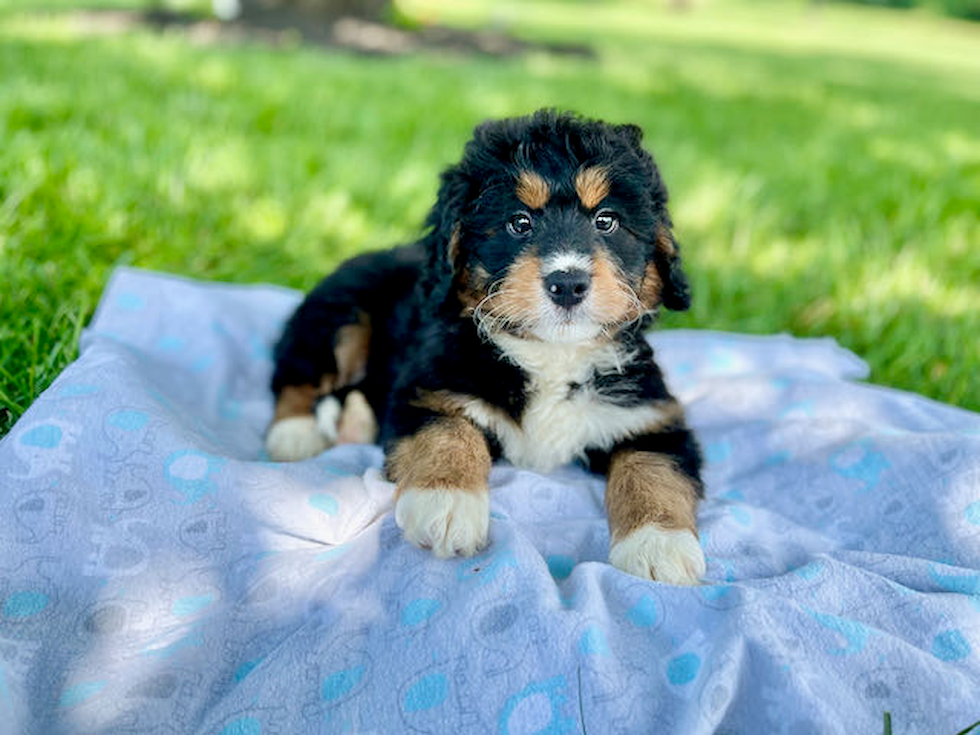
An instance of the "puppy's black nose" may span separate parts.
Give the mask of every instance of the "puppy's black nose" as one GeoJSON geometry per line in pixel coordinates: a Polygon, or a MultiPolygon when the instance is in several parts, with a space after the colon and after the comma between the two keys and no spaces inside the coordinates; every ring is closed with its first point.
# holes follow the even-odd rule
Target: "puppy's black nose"
{"type": "Polygon", "coordinates": [[[571,308],[584,300],[590,286],[590,275],[579,268],[567,271],[556,271],[544,278],[544,286],[553,302],[565,308],[571,308]]]}

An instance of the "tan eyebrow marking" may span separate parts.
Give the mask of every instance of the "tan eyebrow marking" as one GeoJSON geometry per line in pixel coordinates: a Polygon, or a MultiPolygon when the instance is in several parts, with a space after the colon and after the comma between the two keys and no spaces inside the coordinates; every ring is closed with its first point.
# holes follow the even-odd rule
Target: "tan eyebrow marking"
{"type": "Polygon", "coordinates": [[[610,186],[606,168],[602,166],[592,166],[579,171],[575,179],[575,188],[582,203],[586,209],[593,209],[609,194],[610,186]]]}
{"type": "Polygon", "coordinates": [[[533,209],[543,209],[550,197],[550,187],[543,177],[532,171],[525,170],[520,172],[516,188],[516,193],[518,197],[524,204],[533,209]]]}

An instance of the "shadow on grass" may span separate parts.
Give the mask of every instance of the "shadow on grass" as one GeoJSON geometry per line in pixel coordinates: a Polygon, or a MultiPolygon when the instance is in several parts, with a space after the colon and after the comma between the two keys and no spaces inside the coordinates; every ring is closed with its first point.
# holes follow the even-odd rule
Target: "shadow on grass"
{"type": "Polygon", "coordinates": [[[444,26],[428,25],[410,28],[354,17],[338,17],[281,8],[249,13],[224,21],[205,15],[161,9],[141,11],[122,9],[88,9],[74,13],[74,18],[91,32],[100,34],[125,32],[143,27],[160,32],[177,30],[196,43],[239,42],[255,42],[278,46],[292,47],[300,44],[372,55],[391,56],[422,51],[495,57],[504,57],[533,51],[586,58],[594,56],[591,47],[581,44],[529,41],[497,31],[482,30],[472,31],[444,26]]]}

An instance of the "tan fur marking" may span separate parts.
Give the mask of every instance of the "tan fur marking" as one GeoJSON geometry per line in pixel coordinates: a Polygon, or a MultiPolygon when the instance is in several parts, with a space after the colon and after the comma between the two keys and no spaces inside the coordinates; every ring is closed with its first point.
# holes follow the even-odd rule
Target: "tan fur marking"
{"type": "Polygon", "coordinates": [[[318,388],[310,384],[300,386],[285,386],[277,397],[273,422],[292,417],[313,415],[313,406],[319,394],[318,388]]]}
{"type": "Polygon", "coordinates": [[[464,308],[463,315],[471,315],[480,302],[487,296],[487,288],[489,280],[489,274],[480,266],[463,268],[457,280],[457,295],[464,308]]]}
{"type": "Polygon", "coordinates": [[[518,256],[510,268],[501,289],[510,309],[516,314],[531,315],[536,315],[543,290],[541,279],[541,263],[538,257],[531,256],[518,256]]]}
{"type": "Polygon", "coordinates": [[[421,407],[449,416],[462,416],[468,407],[478,406],[480,411],[486,415],[492,417],[496,422],[509,424],[518,430],[521,426],[505,411],[479,398],[446,390],[438,390],[436,391],[419,391],[419,397],[411,404],[421,407]]]}
{"type": "Polygon", "coordinates": [[[660,418],[643,429],[643,433],[653,433],[662,431],[668,428],[683,424],[685,417],[684,411],[681,405],[675,400],[669,399],[654,402],[660,412],[660,418]]]}
{"type": "Polygon", "coordinates": [[[499,288],[491,288],[489,297],[480,303],[476,316],[482,329],[490,333],[495,333],[501,330],[512,331],[519,330],[525,324],[537,318],[544,293],[541,277],[541,263],[539,257],[522,255],[516,258],[509,268],[507,274],[499,284],[499,288]]]}
{"type": "Polygon", "coordinates": [[[673,256],[676,250],[673,238],[668,228],[661,224],[657,226],[656,235],[656,242],[658,250],[668,256],[673,256]]]}
{"type": "Polygon", "coordinates": [[[575,185],[576,191],[584,207],[590,210],[598,206],[609,194],[610,186],[607,169],[602,166],[592,166],[581,170],[576,174],[575,185]]]}
{"type": "Polygon", "coordinates": [[[411,401],[411,405],[428,409],[447,416],[461,415],[468,397],[446,390],[419,390],[417,399],[411,401]]]}
{"type": "Polygon", "coordinates": [[[661,302],[662,286],[662,282],[655,264],[649,263],[646,267],[638,296],[646,309],[653,309],[661,302]]]}
{"type": "Polygon", "coordinates": [[[459,254],[459,247],[461,236],[461,227],[459,223],[456,223],[453,228],[451,236],[448,244],[447,255],[450,263],[455,264],[459,254]]]}
{"type": "Polygon", "coordinates": [[[377,440],[378,424],[374,412],[363,393],[357,390],[352,390],[346,397],[337,426],[337,444],[354,443],[373,443],[377,440]]]}
{"type": "Polygon", "coordinates": [[[355,384],[363,380],[366,372],[370,341],[372,332],[369,318],[366,314],[362,314],[359,322],[341,327],[337,332],[334,339],[334,355],[338,371],[333,389],[355,384]]]}
{"type": "Polygon", "coordinates": [[[669,410],[665,408],[665,417],[668,416],[671,420],[668,425],[684,425],[685,415],[682,405],[673,400],[669,410]]]}
{"type": "Polygon", "coordinates": [[[520,173],[516,187],[517,197],[527,206],[532,209],[544,209],[550,198],[550,188],[546,180],[538,173],[525,170],[520,173]]]}
{"type": "Polygon", "coordinates": [[[598,250],[593,257],[593,266],[592,283],[593,293],[592,300],[595,318],[603,324],[620,324],[639,317],[637,306],[630,288],[621,275],[618,269],[605,252],[598,250]]]}
{"type": "Polygon", "coordinates": [[[614,543],[624,538],[631,532],[645,525],[654,524],[663,529],[688,529],[697,535],[696,523],[697,491],[693,481],[678,469],[673,460],[661,454],[630,450],[624,450],[613,455],[610,463],[606,496],[606,503],[611,534],[614,543]]]}
{"type": "Polygon", "coordinates": [[[405,488],[424,489],[438,489],[455,488],[463,491],[476,492],[485,491],[491,466],[491,460],[485,437],[471,422],[459,416],[447,416],[433,421],[411,436],[399,440],[389,455],[386,464],[387,476],[397,485],[396,498],[405,488]]]}

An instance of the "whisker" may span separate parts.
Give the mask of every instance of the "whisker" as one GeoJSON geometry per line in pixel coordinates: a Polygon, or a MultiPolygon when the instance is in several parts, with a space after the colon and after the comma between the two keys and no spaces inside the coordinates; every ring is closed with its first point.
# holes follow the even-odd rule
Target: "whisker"
{"type": "Polygon", "coordinates": [[[486,337],[503,330],[508,330],[534,320],[535,314],[522,306],[515,306],[511,298],[519,294],[518,290],[507,286],[505,280],[499,280],[489,286],[487,295],[473,308],[472,317],[477,326],[478,331],[486,337]]]}

